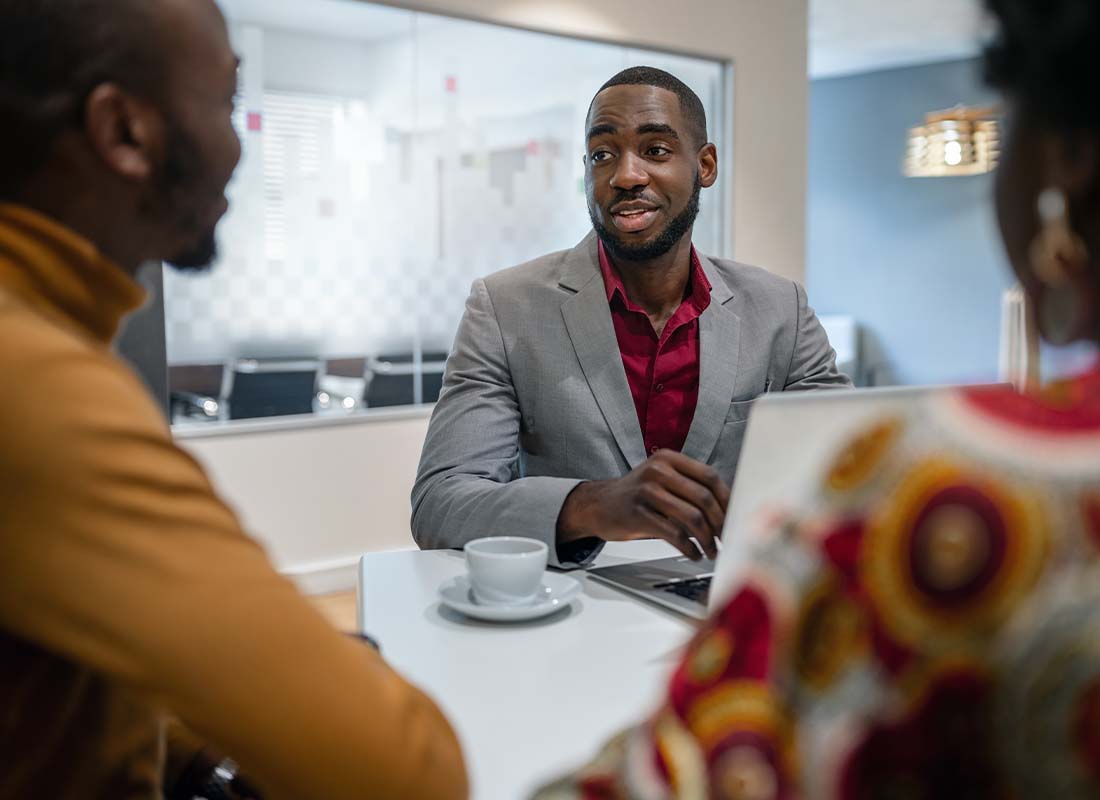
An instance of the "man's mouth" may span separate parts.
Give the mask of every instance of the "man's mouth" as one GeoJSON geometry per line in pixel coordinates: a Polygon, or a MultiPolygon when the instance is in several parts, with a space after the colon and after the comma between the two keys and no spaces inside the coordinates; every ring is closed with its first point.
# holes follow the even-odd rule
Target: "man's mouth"
{"type": "Polygon", "coordinates": [[[613,223],[618,230],[630,233],[643,231],[649,227],[657,217],[658,210],[652,206],[644,205],[622,204],[614,208],[611,215],[613,223]]]}

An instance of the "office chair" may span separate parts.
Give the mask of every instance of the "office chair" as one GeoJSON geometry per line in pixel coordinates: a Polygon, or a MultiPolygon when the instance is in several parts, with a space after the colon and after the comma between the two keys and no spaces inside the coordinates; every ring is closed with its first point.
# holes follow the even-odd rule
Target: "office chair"
{"type": "Polygon", "coordinates": [[[366,364],[364,402],[368,408],[436,403],[440,392],[448,353],[444,351],[424,351],[419,365],[412,353],[382,355],[368,358],[366,364]]]}
{"type": "Polygon", "coordinates": [[[319,379],[324,369],[324,361],[319,359],[295,359],[281,360],[239,359],[225,365],[221,395],[223,405],[228,411],[228,419],[240,419],[313,413],[319,379]]]}

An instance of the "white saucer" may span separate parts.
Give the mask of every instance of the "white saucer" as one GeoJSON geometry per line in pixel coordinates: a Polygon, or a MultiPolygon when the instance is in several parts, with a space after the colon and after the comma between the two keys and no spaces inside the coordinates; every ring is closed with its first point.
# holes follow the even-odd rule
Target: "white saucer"
{"type": "Polygon", "coordinates": [[[506,622],[532,620],[557,612],[566,607],[581,588],[579,582],[573,578],[563,574],[547,572],[543,575],[543,580],[535,600],[528,604],[512,606],[479,604],[473,597],[468,578],[464,574],[445,583],[437,590],[442,604],[469,617],[482,620],[506,622]]]}

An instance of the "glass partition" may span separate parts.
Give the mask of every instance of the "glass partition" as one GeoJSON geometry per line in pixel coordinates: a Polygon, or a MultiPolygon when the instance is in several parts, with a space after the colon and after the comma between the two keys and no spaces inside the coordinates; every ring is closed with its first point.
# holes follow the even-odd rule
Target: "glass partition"
{"type": "MultiPolygon", "coordinates": [[[[590,231],[583,187],[584,120],[590,100],[602,82],[627,65],[648,64],[669,70],[690,85],[703,100],[722,165],[728,165],[726,67],[720,62],[520,30],[348,0],[221,0],[242,65],[236,124],[243,143],[243,158],[229,189],[231,209],[221,226],[219,264],[199,275],[165,272],[166,338],[174,421],[210,421],[288,414],[342,415],[433,402],[471,283],[478,277],[575,244],[590,231]]],[[[721,256],[728,213],[718,188],[704,193],[694,241],[701,250],[721,256]]]]}

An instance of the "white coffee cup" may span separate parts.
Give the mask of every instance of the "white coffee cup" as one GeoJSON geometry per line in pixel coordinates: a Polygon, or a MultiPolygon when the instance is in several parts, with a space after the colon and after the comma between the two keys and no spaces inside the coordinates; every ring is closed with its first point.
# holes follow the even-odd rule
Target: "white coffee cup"
{"type": "Polygon", "coordinates": [[[548,559],[548,547],[544,542],[528,538],[504,536],[482,538],[467,543],[464,548],[470,585],[476,602],[488,605],[519,605],[533,602],[538,592],[548,559]]]}

